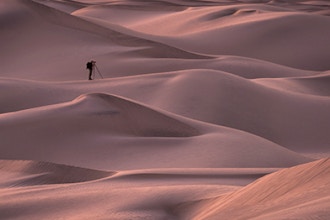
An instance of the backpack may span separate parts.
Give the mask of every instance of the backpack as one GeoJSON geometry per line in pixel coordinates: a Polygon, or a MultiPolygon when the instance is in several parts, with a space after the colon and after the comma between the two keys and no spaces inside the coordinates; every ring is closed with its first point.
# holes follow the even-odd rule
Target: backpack
{"type": "Polygon", "coordinates": [[[87,62],[86,65],[86,69],[92,69],[93,67],[93,66],[92,62],[87,62]]]}

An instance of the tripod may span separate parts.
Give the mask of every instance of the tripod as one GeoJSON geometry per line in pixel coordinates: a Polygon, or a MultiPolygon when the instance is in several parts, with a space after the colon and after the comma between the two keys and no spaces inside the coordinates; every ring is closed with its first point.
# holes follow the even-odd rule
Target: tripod
{"type": "MultiPolygon", "coordinates": [[[[96,65],[95,63],[93,66],[93,74],[95,74],[95,72],[97,72],[103,80],[103,78],[104,78],[96,65]],[[95,71],[95,70],[96,70],[97,71],[95,71]]],[[[95,77],[94,76],[94,78],[95,78],[95,77]]]]}

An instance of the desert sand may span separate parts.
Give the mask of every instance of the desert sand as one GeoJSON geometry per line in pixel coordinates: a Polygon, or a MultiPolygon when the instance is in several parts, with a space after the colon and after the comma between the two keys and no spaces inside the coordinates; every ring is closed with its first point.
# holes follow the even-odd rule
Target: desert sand
{"type": "Polygon", "coordinates": [[[0,0],[0,56],[2,64],[0,76],[0,219],[104,219],[117,220],[140,219],[200,220],[205,219],[268,219],[330,219],[330,1],[232,0],[162,0],[158,1],[130,0],[0,0]],[[98,68],[94,70],[93,79],[89,81],[85,63],[94,59],[98,68]]]}

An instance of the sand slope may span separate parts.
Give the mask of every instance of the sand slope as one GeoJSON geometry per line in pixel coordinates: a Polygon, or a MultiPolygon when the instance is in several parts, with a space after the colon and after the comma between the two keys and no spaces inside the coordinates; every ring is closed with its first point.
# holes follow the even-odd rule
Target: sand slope
{"type": "Polygon", "coordinates": [[[329,189],[330,171],[329,167],[330,163],[329,159],[324,159],[318,161],[279,171],[269,175],[231,194],[211,202],[211,204],[207,209],[206,214],[195,218],[198,219],[220,219],[224,218],[237,219],[307,219],[316,218],[325,219],[329,217],[329,213],[327,210],[330,200],[329,189]]]}
{"type": "Polygon", "coordinates": [[[14,111],[73,100],[81,94],[93,92],[112,93],[145,103],[147,105],[163,109],[183,116],[218,125],[225,126],[244,131],[260,136],[295,151],[304,152],[326,152],[330,141],[328,133],[330,124],[329,117],[330,100],[327,98],[328,90],[327,84],[328,74],[322,74],[312,77],[248,80],[225,72],[205,70],[192,70],[157,74],[149,74],[137,77],[126,77],[99,81],[95,85],[87,82],[53,83],[45,83],[4,79],[1,84],[2,94],[0,98],[4,104],[0,109],[3,112],[14,111]],[[13,93],[6,94],[8,87],[15,88],[13,93]],[[22,100],[22,96],[27,98],[22,100]]]}
{"type": "Polygon", "coordinates": [[[79,97],[71,102],[58,104],[4,114],[0,121],[3,136],[1,150],[3,158],[10,159],[18,158],[23,159],[30,159],[106,169],[125,169],[175,167],[283,167],[308,161],[308,159],[260,137],[244,132],[223,127],[219,127],[191,120],[167,113],[153,110],[134,102],[119,97],[103,94],[87,94],[79,97]],[[24,132],[17,133],[17,126],[24,132]],[[258,163],[254,155],[260,155],[258,163]],[[226,151],[226,156],[221,154],[226,151]]]}
{"type": "Polygon", "coordinates": [[[1,0],[0,5],[0,56],[2,63],[0,73],[0,219],[231,219],[329,219],[329,181],[330,127],[330,43],[329,1],[232,0],[210,1],[162,0],[158,1],[112,0],[99,1],[89,0],[1,0]],[[86,61],[96,59],[99,72],[95,72],[92,81],[87,81],[86,61]]]}
{"type": "Polygon", "coordinates": [[[324,159],[318,161],[278,171],[268,175],[242,188],[226,185],[219,185],[219,183],[226,184],[230,183],[231,174],[235,173],[236,179],[256,175],[260,175],[268,170],[247,170],[238,172],[228,169],[202,169],[191,171],[177,169],[163,170],[139,170],[115,173],[84,169],[47,163],[37,163],[29,161],[0,161],[1,180],[0,180],[2,199],[0,203],[2,208],[1,217],[6,219],[39,218],[48,217],[54,219],[62,218],[69,219],[102,219],[106,218],[115,219],[220,219],[224,218],[237,219],[307,219],[312,218],[325,219],[329,217],[328,209],[329,201],[329,159],[324,159]],[[74,179],[80,176],[85,176],[85,179],[74,179]]]}

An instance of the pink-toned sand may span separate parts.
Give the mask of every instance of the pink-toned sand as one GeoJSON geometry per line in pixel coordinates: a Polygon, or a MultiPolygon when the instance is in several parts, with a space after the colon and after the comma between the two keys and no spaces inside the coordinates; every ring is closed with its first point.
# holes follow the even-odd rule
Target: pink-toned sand
{"type": "Polygon", "coordinates": [[[96,219],[124,220],[133,219],[149,219],[190,220],[213,219],[220,220],[330,219],[330,158],[330,102],[330,3],[326,0],[313,1],[301,0],[288,1],[276,0],[212,0],[208,1],[164,0],[157,1],[131,0],[0,0],[0,219],[96,219]],[[95,59],[99,72],[94,72],[94,80],[89,81],[85,62],[95,59]]]}

